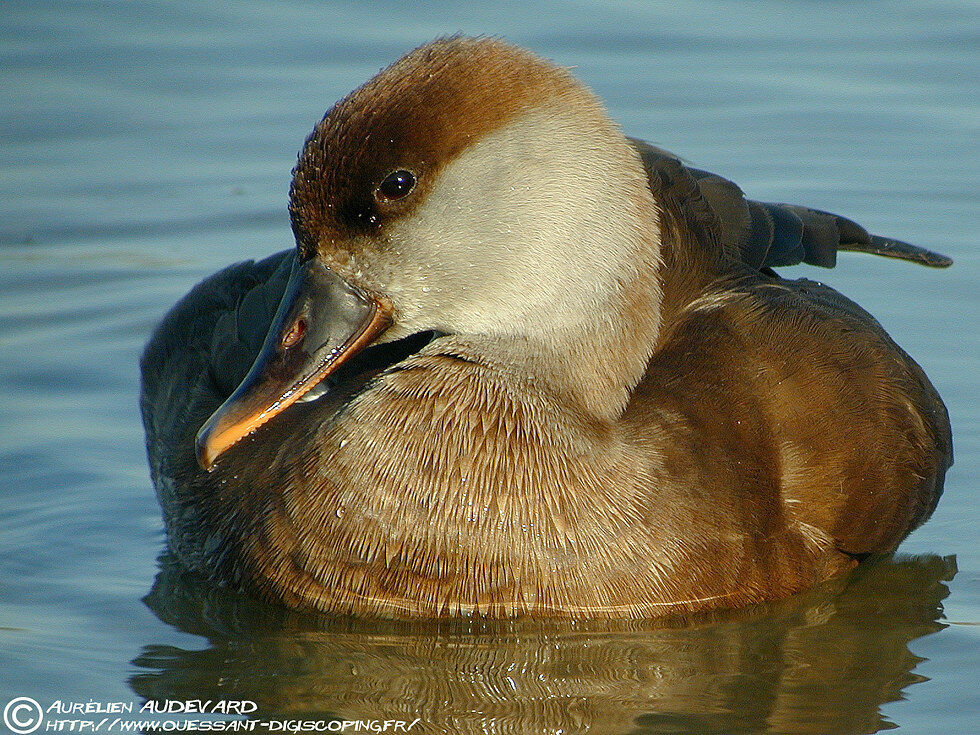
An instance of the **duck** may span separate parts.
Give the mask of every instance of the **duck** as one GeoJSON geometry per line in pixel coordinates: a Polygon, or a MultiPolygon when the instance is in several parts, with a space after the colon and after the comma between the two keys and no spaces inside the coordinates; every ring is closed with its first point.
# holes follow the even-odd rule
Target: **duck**
{"type": "Polygon", "coordinates": [[[864,309],[821,282],[782,278],[773,268],[798,264],[833,267],[839,250],[865,252],[943,268],[952,262],[942,254],[868,232],[850,219],[807,207],[749,200],[737,185],[655,146],[625,136],[596,96],[566,69],[498,38],[453,36],[432,41],[410,52],[334,105],[306,138],[293,172],[288,205],[296,248],[230,266],[195,286],[161,321],[141,356],[141,404],[151,476],[163,513],[170,552],[190,571],[279,605],[323,613],[385,618],[646,618],[747,606],[793,595],[850,570],[868,556],[889,553],[934,511],[953,457],[946,407],[923,371],[864,309]]]}

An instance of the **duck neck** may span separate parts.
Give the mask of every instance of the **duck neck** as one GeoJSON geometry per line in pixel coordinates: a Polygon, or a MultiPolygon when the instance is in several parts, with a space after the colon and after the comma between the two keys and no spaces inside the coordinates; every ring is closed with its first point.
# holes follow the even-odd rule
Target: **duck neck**
{"type": "Polygon", "coordinates": [[[639,278],[618,296],[618,308],[596,323],[573,325],[567,330],[541,338],[532,337],[507,344],[494,344],[498,361],[502,351],[519,354],[524,373],[532,382],[548,390],[560,403],[572,405],[591,417],[604,421],[614,421],[621,415],[628,402],[630,394],[644,374],[658,336],[659,321],[656,300],[657,291],[654,283],[645,283],[639,278]]]}
{"type": "Polygon", "coordinates": [[[625,409],[632,391],[643,376],[657,340],[659,331],[659,285],[654,267],[650,267],[617,290],[606,309],[595,309],[594,319],[578,320],[570,319],[561,328],[542,333],[532,332],[520,335],[456,335],[431,346],[466,359],[486,365],[517,390],[547,396],[549,403],[588,419],[609,422],[615,421],[625,409]]]}
{"type": "Polygon", "coordinates": [[[648,231],[639,234],[629,246],[632,267],[622,270],[602,294],[581,298],[579,303],[567,306],[545,333],[529,332],[523,339],[497,342],[493,348],[519,352],[526,374],[533,380],[548,387],[562,402],[575,404],[594,418],[606,421],[616,420],[625,408],[631,393],[643,376],[660,334],[661,318],[660,252],[654,222],[648,231]]]}

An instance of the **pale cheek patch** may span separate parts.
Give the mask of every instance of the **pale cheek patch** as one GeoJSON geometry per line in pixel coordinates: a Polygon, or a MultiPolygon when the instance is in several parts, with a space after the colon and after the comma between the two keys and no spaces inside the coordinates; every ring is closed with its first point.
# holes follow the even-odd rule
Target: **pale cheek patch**
{"type": "Polygon", "coordinates": [[[390,292],[403,318],[413,326],[471,333],[545,333],[594,329],[618,309],[617,292],[636,279],[638,265],[660,253],[638,254],[640,247],[656,247],[654,206],[640,168],[623,140],[621,147],[610,140],[610,130],[569,114],[566,108],[543,108],[486,136],[443,169],[426,202],[391,234],[391,246],[399,267],[391,274],[390,292]]]}

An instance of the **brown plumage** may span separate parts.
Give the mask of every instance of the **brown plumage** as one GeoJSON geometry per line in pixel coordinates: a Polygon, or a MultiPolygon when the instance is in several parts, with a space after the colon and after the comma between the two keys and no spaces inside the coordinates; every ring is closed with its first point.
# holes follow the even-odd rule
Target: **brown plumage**
{"type": "Polygon", "coordinates": [[[802,262],[832,266],[838,249],[863,250],[943,266],[949,260],[920,248],[870,235],[851,221],[805,208],[748,201],[734,183],[686,166],[668,152],[622,137],[593,96],[564,71],[497,40],[453,38],[417,49],[332,108],[307,141],[295,170],[290,204],[298,250],[227,268],[196,287],[163,321],[144,353],[142,404],[150,463],[174,553],[190,568],[296,607],[398,617],[476,615],[643,616],[740,605],[789,595],[852,566],[860,555],[891,550],[933,511],[952,457],[946,408],[922,371],[861,308],[820,283],[780,279],[770,267],[802,262]],[[311,272],[347,300],[332,311],[355,325],[338,333],[319,312],[311,272]],[[402,170],[418,183],[397,202],[379,195],[385,177],[402,170]]]}

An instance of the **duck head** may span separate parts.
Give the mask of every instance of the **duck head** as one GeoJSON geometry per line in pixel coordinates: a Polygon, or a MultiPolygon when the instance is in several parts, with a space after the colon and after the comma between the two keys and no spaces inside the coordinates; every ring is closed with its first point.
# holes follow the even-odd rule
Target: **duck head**
{"type": "Polygon", "coordinates": [[[424,332],[457,336],[548,387],[591,414],[611,420],[622,410],[652,351],[658,329],[660,255],[657,212],[640,159],[594,95],[563,69],[495,39],[449,38],[428,44],[405,56],[330,109],[307,140],[293,173],[289,205],[298,256],[285,296],[259,356],[244,382],[198,432],[199,463],[209,469],[224,450],[303,396],[358,351],[371,344],[391,342],[424,332]]]}

